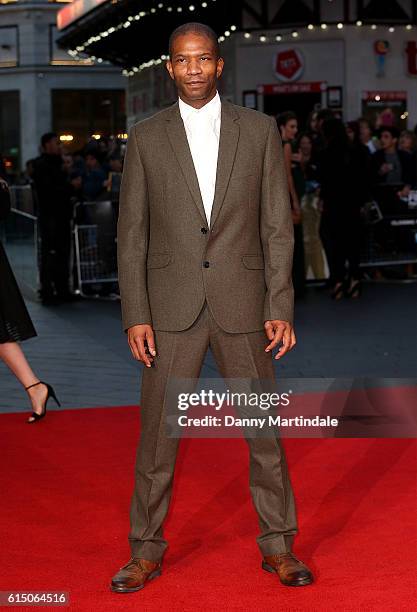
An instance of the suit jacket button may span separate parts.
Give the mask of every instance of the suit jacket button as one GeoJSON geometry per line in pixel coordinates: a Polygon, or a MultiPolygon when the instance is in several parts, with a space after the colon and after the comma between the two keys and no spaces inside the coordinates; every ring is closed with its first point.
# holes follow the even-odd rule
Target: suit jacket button
{"type": "Polygon", "coordinates": [[[209,268],[210,264],[209,261],[205,261],[204,260],[203,265],[205,268],[209,268]]]}
{"type": "Polygon", "coordinates": [[[201,231],[203,234],[207,234],[208,231],[207,228],[203,227],[202,226],[201,231]]]}

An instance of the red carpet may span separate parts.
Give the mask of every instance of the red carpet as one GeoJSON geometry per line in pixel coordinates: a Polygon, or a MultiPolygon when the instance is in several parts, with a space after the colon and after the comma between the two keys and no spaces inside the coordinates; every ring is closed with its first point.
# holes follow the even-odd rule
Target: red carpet
{"type": "Polygon", "coordinates": [[[0,485],[2,493],[0,559],[1,567],[0,590],[69,591],[71,610],[113,610],[260,610],[396,610],[414,611],[416,566],[416,443],[412,440],[291,439],[285,442],[296,496],[300,528],[295,553],[312,567],[317,583],[300,589],[283,587],[275,576],[260,570],[260,557],[255,540],[258,531],[247,483],[247,449],[244,440],[183,439],[178,462],[173,501],[165,532],[170,542],[162,575],[137,594],[117,595],[108,590],[109,579],[128,559],[128,511],[133,482],[133,470],[138,431],[138,409],[127,408],[50,411],[46,419],[32,427],[24,424],[26,413],[0,416],[2,467],[0,485]]]}

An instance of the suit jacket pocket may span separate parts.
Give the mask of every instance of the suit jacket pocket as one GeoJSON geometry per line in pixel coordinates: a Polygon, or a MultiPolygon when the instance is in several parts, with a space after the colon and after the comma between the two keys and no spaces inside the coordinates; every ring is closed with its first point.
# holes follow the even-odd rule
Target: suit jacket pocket
{"type": "Polygon", "coordinates": [[[242,261],[245,267],[249,269],[262,269],[265,267],[264,264],[264,259],[262,255],[246,255],[242,256],[242,261]]]}
{"type": "Polygon", "coordinates": [[[170,263],[172,259],[172,255],[168,253],[149,253],[147,257],[147,269],[154,269],[166,267],[170,263]]]}

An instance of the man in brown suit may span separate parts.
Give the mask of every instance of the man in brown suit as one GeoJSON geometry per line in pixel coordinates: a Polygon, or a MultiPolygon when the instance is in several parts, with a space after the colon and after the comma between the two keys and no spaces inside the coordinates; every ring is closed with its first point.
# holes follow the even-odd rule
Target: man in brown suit
{"type": "MultiPolygon", "coordinates": [[[[141,435],[137,453],[129,539],[132,557],[112,579],[111,589],[116,592],[135,592],[161,573],[161,561],[167,545],[162,528],[169,504],[179,438],[166,436],[166,390],[170,377],[197,379],[209,345],[223,378],[275,379],[271,350],[283,343],[274,359],[279,359],[294,346],[292,266],[293,228],[281,143],[275,120],[261,113],[220,100],[216,87],[223,68],[215,33],[205,25],[193,23],[181,26],[171,34],[168,70],[178,89],[179,99],[175,105],[131,127],[121,186],[118,228],[118,258],[123,324],[133,356],[144,363],[141,396],[141,435]]],[[[277,573],[283,584],[294,586],[308,585],[314,579],[309,569],[291,553],[292,539],[297,530],[293,495],[283,450],[278,437],[246,437],[250,454],[250,488],[261,531],[257,541],[263,558],[262,569],[277,573]]]]}

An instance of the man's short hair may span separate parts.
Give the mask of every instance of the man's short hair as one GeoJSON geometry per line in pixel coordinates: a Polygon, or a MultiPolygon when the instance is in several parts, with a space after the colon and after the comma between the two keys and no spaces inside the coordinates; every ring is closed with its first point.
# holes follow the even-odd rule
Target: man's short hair
{"type": "Polygon", "coordinates": [[[399,129],[394,126],[388,125],[384,126],[381,126],[378,131],[378,137],[381,138],[383,132],[387,132],[390,133],[393,139],[398,139],[400,135],[400,133],[399,129]]]}
{"type": "Polygon", "coordinates": [[[44,148],[48,142],[58,137],[56,133],[54,132],[50,132],[43,134],[41,137],[41,147],[44,148]]]}
{"type": "Polygon", "coordinates": [[[217,58],[220,57],[220,49],[219,45],[218,38],[214,30],[208,25],[197,22],[190,22],[181,25],[174,30],[171,34],[169,40],[169,54],[171,58],[172,54],[173,45],[175,41],[178,37],[186,35],[191,33],[207,37],[213,44],[217,58]]]}

